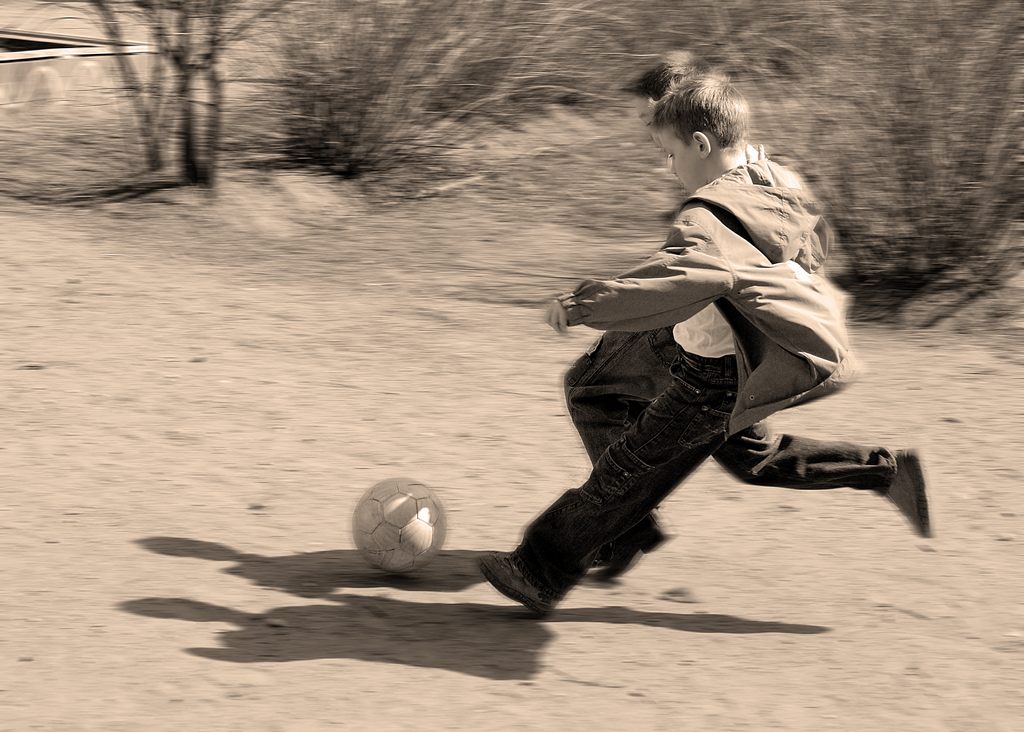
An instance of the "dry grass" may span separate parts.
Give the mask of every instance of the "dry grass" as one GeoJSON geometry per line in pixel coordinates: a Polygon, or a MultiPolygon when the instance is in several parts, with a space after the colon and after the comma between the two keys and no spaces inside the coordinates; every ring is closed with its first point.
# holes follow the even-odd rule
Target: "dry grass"
{"type": "MultiPolygon", "coordinates": [[[[356,180],[378,200],[407,198],[448,179],[483,174],[490,195],[513,207],[601,238],[647,236],[668,205],[666,181],[651,172],[658,162],[620,120],[621,84],[660,51],[684,46],[731,71],[755,103],[757,134],[778,159],[795,164],[827,201],[843,246],[831,270],[856,296],[858,317],[886,316],[909,300],[939,299],[944,310],[999,288],[1021,270],[1021,73],[1020,9],[1010,0],[936,0],[911,6],[894,0],[837,0],[814,8],[789,0],[764,8],[750,0],[658,1],[642,5],[566,0],[478,3],[450,0],[435,3],[304,0],[231,55],[229,76],[262,82],[233,84],[225,131],[225,165],[311,167],[356,180]],[[570,104],[590,123],[553,144],[560,123],[533,125],[553,103],[570,104]],[[520,128],[519,152],[498,160],[464,151],[485,147],[511,126],[520,128]]],[[[3,190],[21,197],[87,201],[119,189],[136,164],[129,119],[122,114],[69,123],[59,115],[0,130],[9,163],[0,173],[3,190]]]]}
{"type": "Polygon", "coordinates": [[[431,150],[458,145],[460,135],[452,125],[472,116],[521,116],[540,102],[566,101],[590,94],[574,77],[575,67],[568,59],[579,59],[587,43],[600,38],[601,32],[587,23],[598,3],[593,0],[571,3],[509,2],[472,3],[450,0],[429,3],[323,0],[299,4],[275,29],[273,72],[277,95],[271,99],[280,116],[287,154],[294,160],[311,162],[347,178],[427,159],[431,150]]]}
{"type": "Polygon", "coordinates": [[[1014,227],[1021,214],[1020,92],[1022,76],[1019,5],[1008,0],[938,0],[912,5],[892,0],[865,3],[839,0],[812,9],[792,0],[784,0],[768,10],[749,0],[697,1],[692,3],[656,2],[639,7],[606,3],[358,3],[329,8],[318,2],[286,23],[280,53],[282,118],[290,156],[350,177],[399,165],[422,166],[434,146],[465,144],[462,128],[441,124],[467,115],[523,118],[539,100],[606,107],[624,78],[649,61],[650,51],[684,46],[731,71],[760,105],[762,139],[783,158],[793,160],[826,197],[846,251],[839,280],[858,295],[861,316],[887,312],[909,298],[954,289],[969,298],[993,290],[1020,271],[1022,252],[1014,227]]]}
{"type": "Polygon", "coordinates": [[[836,221],[848,251],[844,283],[885,314],[892,302],[956,289],[968,298],[991,291],[1020,271],[1024,249],[1014,231],[1021,218],[1022,188],[1020,95],[1023,78],[1019,6],[1010,2],[966,3],[933,2],[918,4],[883,3],[868,7],[856,31],[861,51],[856,58],[842,60],[822,76],[830,84],[808,88],[796,101],[810,111],[803,125],[796,125],[795,147],[811,162],[806,168],[830,199],[836,221]]]}

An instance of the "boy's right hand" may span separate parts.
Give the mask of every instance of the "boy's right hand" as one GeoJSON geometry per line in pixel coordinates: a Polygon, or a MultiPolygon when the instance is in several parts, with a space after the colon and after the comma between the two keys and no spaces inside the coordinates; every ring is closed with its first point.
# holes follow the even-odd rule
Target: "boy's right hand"
{"type": "Polygon", "coordinates": [[[557,332],[565,334],[568,330],[568,314],[561,302],[557,299],[553,299],[548,304],[545,316],[545,322],[557,332]]]}

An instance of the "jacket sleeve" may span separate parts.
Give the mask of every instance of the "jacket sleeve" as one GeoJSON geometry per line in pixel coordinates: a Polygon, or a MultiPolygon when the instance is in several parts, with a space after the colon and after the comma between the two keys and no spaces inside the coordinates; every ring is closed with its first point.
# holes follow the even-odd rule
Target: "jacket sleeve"
{"type": "Polygon", "coordinates": [[[611,280],[585,280],[572,292],[558,297],[567,311],[569,325],[584,325],[601,330],[640,331],[673,325],[689,318],[716,300],[731,292],[735,285],[736,277],[729,263],[703,228],[691,221],[683,221],[673,227],[664,246],[651,258],[611,280]]]}

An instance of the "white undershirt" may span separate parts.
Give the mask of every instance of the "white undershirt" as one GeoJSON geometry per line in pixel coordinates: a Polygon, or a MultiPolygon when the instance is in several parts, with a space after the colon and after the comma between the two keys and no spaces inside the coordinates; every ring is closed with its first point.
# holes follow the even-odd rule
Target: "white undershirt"
{"type": "Polygon", "coordinates": [[[678,345],[689,353],[710,358],[717,358],[735,354],[733,331],[716,306],[709,305],[687,320],[675,325],[673,329],[673,336],[678,345]]]}

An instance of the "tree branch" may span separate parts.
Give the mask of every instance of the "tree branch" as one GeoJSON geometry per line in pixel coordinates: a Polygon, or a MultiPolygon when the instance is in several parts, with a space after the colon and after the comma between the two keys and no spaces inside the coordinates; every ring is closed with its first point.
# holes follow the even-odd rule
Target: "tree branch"
{"type": "Polygon", "coordinates": [[[267,0],[267,4],[262,8],[244,20],[240,21],[235,27],[226,32],[221,39],[222,46],[226,46],[240,39],[254,24],[278,11],[294,0],[267,0]]]}

